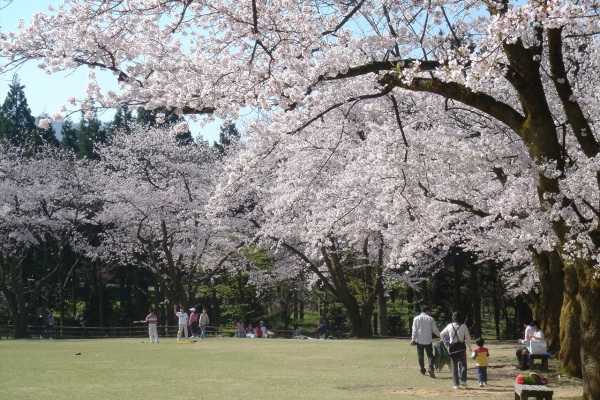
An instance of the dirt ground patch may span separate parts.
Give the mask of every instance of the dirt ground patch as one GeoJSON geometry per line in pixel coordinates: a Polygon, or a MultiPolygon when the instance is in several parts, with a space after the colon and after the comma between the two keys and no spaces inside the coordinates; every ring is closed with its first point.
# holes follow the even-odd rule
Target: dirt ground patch
{"type": "MultiPolygon", "coordinates": [[[[476,376],[476,367],[474,361],[469,360],[468,367],[469,382],[467,387],[456,390],[452,389],[451,371],[446,367],[436,373],[437,377],[436,381],[444,380],[444,388],[440,388],[438,384],[427,387],[414,387],[392,391],[399,394],[409,394],[417,398],[439,398],[440,394],[444,393],[451,398],[500,399],[513,398],[513,384],[517,375],[529,373],[529,371],[520,371],[516,369],[517,362],[515,353],[518,346],[517,342],[489,341],[486,345],[490,352],[490,366],[488,370],[488,384],[485,388],[479,387],[476,376]]],[[[549,362],[549,371],[545,372],[535,370],[533,371],[541,373],[549,379],[549,387],[554,390],[553,400],[569,400],[581,399],[583,395],[583,380],[563,375],[558,369],[558,360],[551,358],[549,362]]],[[[428,379],[426,376],[421,378],[428,379]]]]}

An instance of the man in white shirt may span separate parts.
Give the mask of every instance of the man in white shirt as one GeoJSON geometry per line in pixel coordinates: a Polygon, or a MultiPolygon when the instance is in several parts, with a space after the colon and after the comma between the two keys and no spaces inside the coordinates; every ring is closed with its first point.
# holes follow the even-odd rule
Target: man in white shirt
{"type": "MultiPolygon", "coordinates": [[[[183,331],[185,334],[185,339],[188,340],[188,315],[185,311],[185,308],[181,307],[179,312],[176,312],[176,316],[178,317],[179,322],[179,327],[177,337],[177,341],[181,340],[181,335],[183,331]]],[[[176,311],[176,305],[174,305],[174,311],[176,311]]]]}
{"type": "Polygon", "coordinates": [[[413,319],[411,344],[417,346],[418,360],[420,368],[421,374],[425,375],[426,370],[424,364],[424,352],[426,352],[428,359],[428,372],[431,378],[435,378],[434,367],[434,362],[432,340],[432,334],[436,334],[439,338],[440,332],[434,320],[430,315],[430,308],[427,306],[422,306],[422,313],[413,319]]]}

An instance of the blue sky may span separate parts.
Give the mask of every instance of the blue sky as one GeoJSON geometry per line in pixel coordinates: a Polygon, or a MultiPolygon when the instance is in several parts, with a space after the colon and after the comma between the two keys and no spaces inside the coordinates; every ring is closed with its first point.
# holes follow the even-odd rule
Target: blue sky
{"type": "MultiPolygon", "coordinates": [[[[71,95],[78,99],[85,98],[88,69],[81,69],[74,71],[66,71],[48,75],[41,69],[37,68],[37,62],[28,62],[18,70],[0,74],[0,104],[5,100],[14,73],[18,74],[21,85],[25,86],[24,91],[32,114],[37,117],[43,113],[52,114],[59,111],[61,105],[67,104],[67,100],[71,95]]],[[[62,0],[0,0],[0,24],[2,32],[15,31],[20,19],[24,19],[26,26],[35,12],[46,12],[48,3],[57,6],[62,0]]],[[[191,124],[190,129],[194,135],[200,134],[211,143],[218,140],[220,122],[216,121],[201,128],[196,124],[191,124]]],[[[111,89],[116,90],[116,80],[113,75],[108,73],[104,76],[96,70],[99,83],[103,89],[111,89]]],[[[112,120],[114,112],[107,112],[99,116],[100,120],[108,121],[112,120]]],[[[79,115],[74,115],[70,118],[75,122],[79,120],[79,115]]]]}

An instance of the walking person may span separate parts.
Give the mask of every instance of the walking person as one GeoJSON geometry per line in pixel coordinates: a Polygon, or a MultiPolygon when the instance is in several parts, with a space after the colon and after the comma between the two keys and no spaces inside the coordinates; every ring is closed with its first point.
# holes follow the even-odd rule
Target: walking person
{"type": "Polygon", "coordinates": [[[432,341],[432,333],[440,337],[440,332],[434,320],[430,315],[430,308],[424,305],[421,309],[421,314],[415,317],[413,321],[412,328],[411,344],[417,346],[418,359],[420,370],[422,375],[425,375],[426,371],[424,361],[424,353],[427,353],[428,363],[428,368],[427,370],[431,378],[435,378],[434,367],[434,359],[432,341]]]}
{"type": "MultiPolygon", "coordinates": [[[[157,328],[158,319],[153,308],[149,312],[149,313],[144,320],[138,322],[143,323],[148,323],[148,331],[150,343],[155,343],[153,342],[159,343],[159,339],[158,335],[157,328]]],[[[136,322],[138,321],[133,321],[136,322]]]]}
{"type": "Polygon", "coordinates": [[[209,319],[206,308],[203,308],[201,314],[199,318],[199,323],[201,331],[201,339],[205,339],[206,337],[206,328],[209,324],[209,319]]]}
{"type": "Polygon", "coordinates": [[[487,386],[487,373],[488,365],[489,351],[484,345],[484,339],[480,338],[475,341],[478,347],[473,353],[472,358],[476,360],[478,380],[480,388],[481,387],[487,386]]]}
{"type": "MultiPolygon", "coordinates": [[[[185,339],[188,340],[188,319],[189,319],[188,315],[185,311],[185,307],[181,307],[179,312],[175,313],[178,318],[179,327],[178,329],[177,340],[178,342],[181,338],[183,332],[185,335],[185,339]]],[[[178,310],[176,305],[174,305],[174,306],[174,311],[178,310]]]]}
{"type": "Polygon", "coordinates": [[[458,389],[461,385],[466,388],[467,384],[467,356],[465,351],[467,346],[469,353],[471,353],[470,335],[468,328],[464,323],[465,319],[461,311],[455,311],[452,315],[452,322],[444,328],[440,334],[440,337],[444,337],[449,334],[450,342],[449,351],[452,365],[453,385],[454,389],[458,389]]]}

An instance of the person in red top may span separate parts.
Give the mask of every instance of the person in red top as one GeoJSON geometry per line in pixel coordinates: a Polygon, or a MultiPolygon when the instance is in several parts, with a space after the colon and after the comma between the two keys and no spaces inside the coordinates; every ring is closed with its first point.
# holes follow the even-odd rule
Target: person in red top
{"type": "Polygon", "coordinates": [[[146,323],[148,324],[148,328],[150,340],[150,343],[154,343],[154,341],[159,344],[159,341],[157,329],[157,325],[158,319],[154,312],[154,309],[150,309],[150,313],[147,315],[145,320],[140,322],[146,323]]]}
{"type": "Polygon", "coordinates": [[[487,386],[487,372],[489,352],[487,348],[484,345],[484,339],[480,338],[476,340],[477,348],[472,354],[472,358],[476,360],[477,370],[479,385],[481,387],[487,386]]]}
{"type": "Polygon", "coordinates": [[[199,322],[198,315],[195,308],[190,308],[190,314],[188,322],[190,327],[191,333],[191,337],[196,338],[198,337],[198,332],[199,322]]]}

